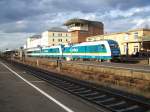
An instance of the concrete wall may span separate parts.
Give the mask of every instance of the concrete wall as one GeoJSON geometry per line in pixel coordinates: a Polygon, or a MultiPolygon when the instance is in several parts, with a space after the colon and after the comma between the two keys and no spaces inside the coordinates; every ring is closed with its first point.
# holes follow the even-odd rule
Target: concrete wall
{"type": "Polygon", "coordinates": [[[128,69],[117,68],[111,67],[102,66],[94,65],[88,65],[76,63],[68,62],[64,62],[60,63],[53,60],[52,61],[45,59],[43,59],[29,58],[25,60],[24,63],[34,66],[42,68],[52,72],[56,72],[60,74],[70,76],[68,77],[73,77],[78,79],[87,81],[102,85],[107,86],[108,86],[125,91],[127,91],[136,94],[148,97],[150,98],[150,74],[149,72],[139,71],[135,71],[128,69]]]}

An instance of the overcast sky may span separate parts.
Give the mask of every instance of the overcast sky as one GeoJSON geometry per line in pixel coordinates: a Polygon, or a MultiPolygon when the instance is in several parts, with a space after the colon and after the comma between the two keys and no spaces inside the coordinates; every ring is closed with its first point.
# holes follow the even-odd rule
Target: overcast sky
{"type": "Polygon", "coordinates": [[[150,25],[150,0],[0,0],[0,49],[12,48],[16,48],[19,47],[24,44],[27,37],[34,34],[39,34],[43,31],[50,28],[50,27],[54,27],[58,26],[62,27],[62,24],[67,20],[73,18],[79,18],[93,20],[100,21],[104,23],[105,32],[109,32],[126,31],[131,29],[140,28],[150,25]]]}

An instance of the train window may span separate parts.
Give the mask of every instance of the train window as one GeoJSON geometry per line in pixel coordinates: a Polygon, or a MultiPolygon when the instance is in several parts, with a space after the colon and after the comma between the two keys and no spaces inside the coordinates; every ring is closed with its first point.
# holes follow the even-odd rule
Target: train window
{"type": "Polygon", "coordinates": [[[99,49],[101,52],[105,52],[106,50],[106,48],[104,44],[101,44],[99,48],[99,49]]]}
{"type": "Polygon", "coordinates": [[[50,51],[48,49],[44,49],[43,52],[46,53],[50,51]]]}
{"type": "Polygon", "coordinates": [[[115,48],[119,48],[119,46],[117,45],[115,45],[115,48]]]}
{"type": "Polygon", "coordinates": [[[57,47],[55,50],[56,53],[59,53],[59,49],[57,47]]]}
{"type": "Polygon", "coordinates": [[[58,53],[59,51],[59,49],[57,48],[53,48],[55,49],[49,49],[48,51],[51,53],[58,53]]]}
{"type": "Polygon", "coordinates": [[[26,53],[32,53],[34,51],[29,51],[26,53]]]}
{"type": "Polygon", "coordinates": [[[65,47],[64,50],[65,54],[66,53],[70,52],[70,47],[65,47]]]}
{"type": "Polygon", "coordinates": [[[104,43],[103,45],[102,43],[101,48],[104,49],[105,47],[104,43]]]}
{"type": "Polygon", "coordinates": [[[87,52],[97,52],[98,50],[98,46],[97,45],[93,45],[91,46],[87,46],[86,49],[87,52]]]}
{"type": "Polygon", "coordinates": [[[116,44],[110,44],[110,48],[113,49],[114,48],[118,48],[118,45],[116,44]]]}
{"type": "Polygon", "coordinates": [[[84,52],[85,48],[84,50],[83,46],[78,46],[80,47],[73,47],[71,48],[71,52],[84,52]]]}

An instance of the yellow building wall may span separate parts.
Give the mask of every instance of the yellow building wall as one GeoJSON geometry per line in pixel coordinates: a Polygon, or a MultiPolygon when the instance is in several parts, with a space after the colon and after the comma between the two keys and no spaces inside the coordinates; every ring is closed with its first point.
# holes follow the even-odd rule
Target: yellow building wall
{"type": "Polygon", "coordinates": [[[61,44],[65,44],[70,43],[71,39],[71,33],[65,32],[48,32],[48,42],[49,46],[53,46],[61,44]]]}
{"type": "Polygon", "coordinates": [[[146,30],[143,32],[144,36],[150,36],[150,30],[146,30]]]}
{"type": "Polygon", "coordinates": [[[118,42],[121,53],[121,54],[125,54],[124,49],[124,36],[127,35],[123,33],[119,33],[117,34],[109,34],[111,35],[107,34],[109,35],[104,35],[104,39],[108,40],[107,39],[113,40],[118,42]]]}
{"type": "Polygon", "coordinates": [[[131,55],[136,53],[135,51],[139,52],[140,48],[141,50],[141,46],[140,44],[142,40],[143,36],[145,36],[150,35],[150,29],[146,30],[147,29],[137,29],[139,30],[134,30],[126,32],[113,33],[109,34],[99,35],[91,37],[89,37],[88,36],[87,41],[93,41],[104,40],[108,40],[108,39],[117,41],[119,45],[121,53],[121,55],[126,55],[126,52],[125,47],[127,44],[128,42],[128,54],[131,55]],[[136,51],[135,49],[136,47],[136,51]]]}

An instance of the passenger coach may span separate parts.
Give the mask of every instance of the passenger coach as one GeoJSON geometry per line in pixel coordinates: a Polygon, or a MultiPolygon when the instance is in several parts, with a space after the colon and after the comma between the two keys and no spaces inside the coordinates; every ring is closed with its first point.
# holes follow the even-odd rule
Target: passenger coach
{"type": "Polygon", "coordinates": [[[34,57],[50,57],[54,58],[58,57],[62,57],[62,46],[53,46],[51,47],[47,47],[39,48],[35,48],[27,49],[27,50],[26,53],[27,51],[27,56],[34,57]]]}

